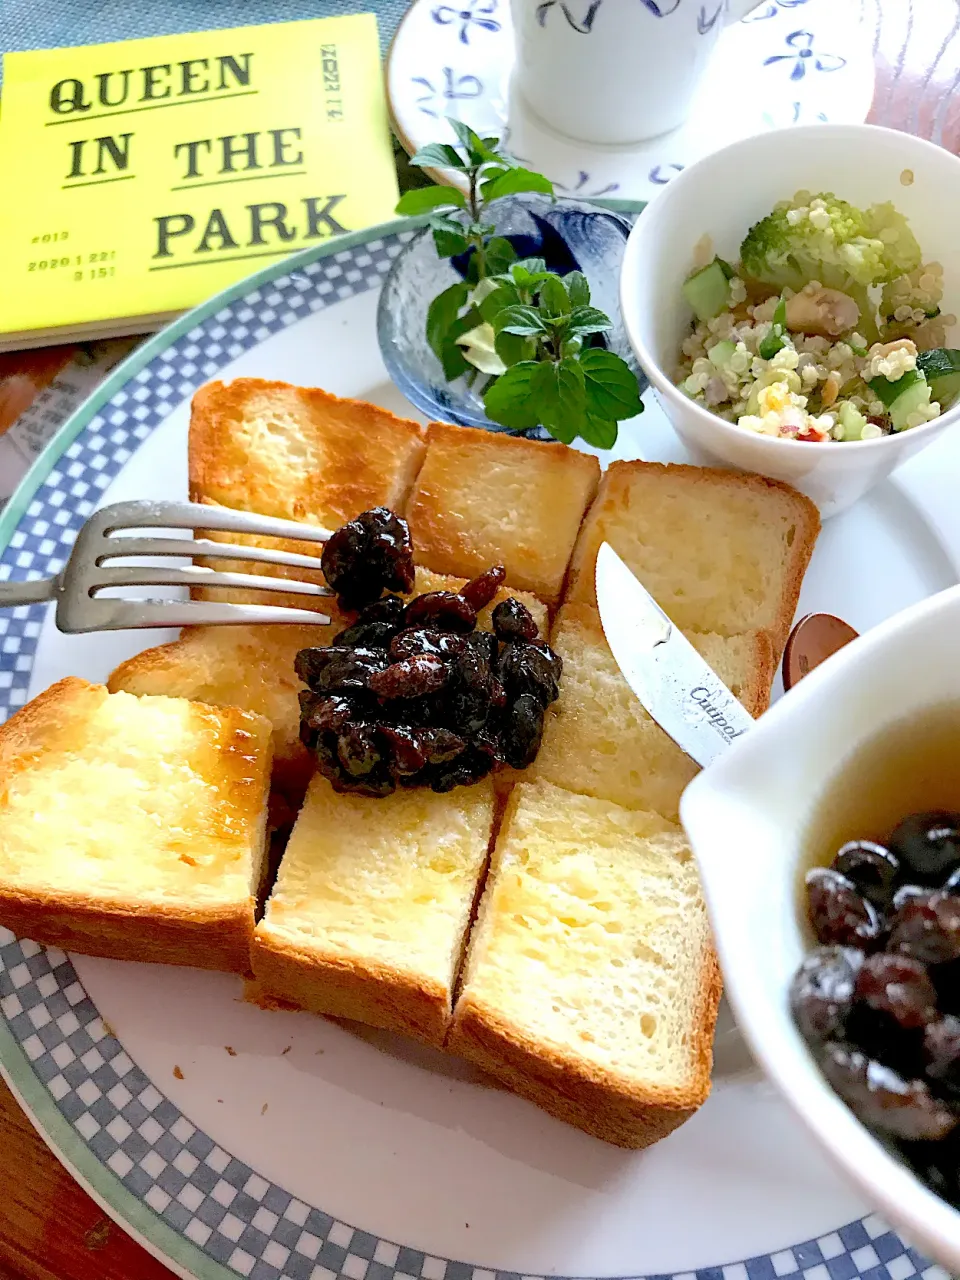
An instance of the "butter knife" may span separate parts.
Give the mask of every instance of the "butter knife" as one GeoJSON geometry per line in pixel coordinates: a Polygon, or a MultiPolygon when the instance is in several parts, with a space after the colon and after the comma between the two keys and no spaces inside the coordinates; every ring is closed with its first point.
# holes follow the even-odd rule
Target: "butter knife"
{"type": "Polygon", "coordinates": [[[700,766],[705,767],[754,724],[754,720],[659,606],[609,544],[601,544],[596,565],[596,588],[600,617],[609,647],[628,685],[657,724],[700,766]]]}

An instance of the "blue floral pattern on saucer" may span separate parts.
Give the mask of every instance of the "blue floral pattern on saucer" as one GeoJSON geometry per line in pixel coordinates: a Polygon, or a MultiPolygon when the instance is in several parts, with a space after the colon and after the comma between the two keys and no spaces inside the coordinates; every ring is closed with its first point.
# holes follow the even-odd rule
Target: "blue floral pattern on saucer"
{"type": "MultiPolygon", "coordinates": [[[[688,123],[672,133],[631,147],[594,147],[562,137],[510,99],[510,75],[514,55],[512,21],[507,0],[414,0],[394,40],[387,68],[388,93],[395,128],[408,150],[448,137],[441,120],[451,114],[484,135],[509,136],[508,148],[527,165],[546,174],[563,194],[641,202],[651,198],[671,177],[698,158],[736,139],[771,129],[818,122],[862,123],[870,110],[874,83],[872,36],[876,21],[876,0],[762,0],[746,18],[723,31],[688,123]]],[[[583,35],[585,56],[590,34],[604,0],[531,0],[540,24],[565,23],[583,35]]],[[[726,10],[725,0],[634,0],[667,24],[681,3],[696,5],[697,28],[705,38],[714,36],[726,10]]]]}

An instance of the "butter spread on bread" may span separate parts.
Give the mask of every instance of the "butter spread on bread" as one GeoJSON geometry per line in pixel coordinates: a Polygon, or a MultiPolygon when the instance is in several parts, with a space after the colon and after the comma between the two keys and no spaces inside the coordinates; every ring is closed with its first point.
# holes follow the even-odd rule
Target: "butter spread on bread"
{"type": "Polygon", "coordinates": [[[135,697],[70,677],[51,686],[0,727],[0,923],[22,935],[69,950],[116,958],[155,961],[242,972],[247,969],[257,896],[265,866],[264,850],[271,753],[270,724],[250,713],[165,697],[135,697]]]}

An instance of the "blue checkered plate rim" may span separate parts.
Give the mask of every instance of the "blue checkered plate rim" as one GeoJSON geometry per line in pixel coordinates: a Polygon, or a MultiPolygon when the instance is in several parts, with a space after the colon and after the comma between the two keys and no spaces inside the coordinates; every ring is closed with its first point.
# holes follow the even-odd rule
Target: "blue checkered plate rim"
{"type": "MultiPolygon", "coordinates": [[[[447,1280],[521,1280],[520,1275],[434,1255],[373,1235],[289,1194],[198,1129],[136,1065],[88,997],[68,956],[0,929],[0,1071],[48,1144],[99,1205],[179,1275],[207,1280],[447,1280]]],[[[16,580],[59,572],[79,527],[136,450],[182,400],[233,360],[308,315],[370,290],[379,290],[393,261],[418,225],[405,220],[344,237],[266,268],[185,315],[133,353],[67,422],[32,468],[0,517],[0,579],[16,580]]],[[[659,1280],[907,1280],[947,1280],[946,1273],[917,1254],[874,1214],[781,1251],[659,1280]]],[[[5,719],[25,703],[45,606],[14,609],[0,619],[0,714],[5,719]]]]}

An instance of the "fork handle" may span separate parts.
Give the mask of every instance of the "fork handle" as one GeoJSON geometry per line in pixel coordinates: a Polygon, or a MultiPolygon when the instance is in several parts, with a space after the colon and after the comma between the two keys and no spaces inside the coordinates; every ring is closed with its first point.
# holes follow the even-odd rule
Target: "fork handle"
{"type": "Polygon", "coordinates": [[[0,607],[7,607],[32,604],[47,601],[53,598],[57,582],[56,577],[26,581],[10,581],[0,582],[0,607]]]}

